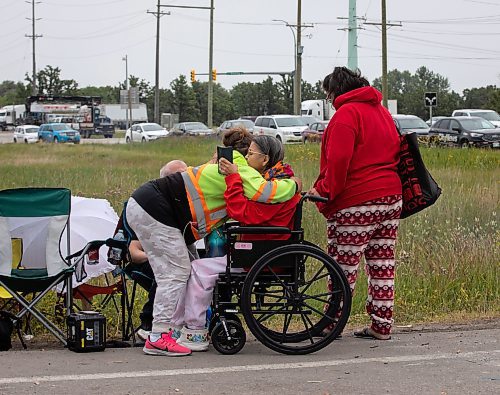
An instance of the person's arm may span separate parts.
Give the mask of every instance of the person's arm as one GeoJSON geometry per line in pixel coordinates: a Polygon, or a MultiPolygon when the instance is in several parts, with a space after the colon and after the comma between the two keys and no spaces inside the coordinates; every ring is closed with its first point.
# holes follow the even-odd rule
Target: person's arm
{"type": "Polygon", "coordinates": [[[269,222],[276,214],[274,210],[270,210],[267,204],[253,201],[248,199],[244,194],[243,182],[239,173],[234,173],[226,176],[225,180],[227,187],[224,196],[226,203],[226,209],[229,217],[243,223],[250,225],[257,225],[269,222]]]}
{"type": "Polygon", "coordinates": [[[320,196],[326,197],[331,201],[343,191],[347,177],[347,174],[354,150],[355,138],[355,131],[350,126],[340,123],[334,123],[328,132],[327,137],[322,148],[321,169],[320,175],[314,185],[314,188],[320,196]]]}
{"type": "Polygon", "coordinates": [[[148,261],[148,258],[142,247],[141,243],[137,240],[132,240],[130,243],[129,248],[129,252],[131,257],[132,263],[136,264],[140,264],[148,261]]]}
{"type": "Polygon", "coordinates": [[[244,194],[247,198],[260,203],[281,203],[290,200],[297,192],[301,190],[301,184],[300,179],[293,177],[289,179],[277,179],[273,181],[267,181],[258,171],[247,165],[236,165],[223,158],[219,161],[221,170],[224,174],[239,173],[243,183],[244,194]],[[226,172],[225,169],[232,169],[226,172]]]}

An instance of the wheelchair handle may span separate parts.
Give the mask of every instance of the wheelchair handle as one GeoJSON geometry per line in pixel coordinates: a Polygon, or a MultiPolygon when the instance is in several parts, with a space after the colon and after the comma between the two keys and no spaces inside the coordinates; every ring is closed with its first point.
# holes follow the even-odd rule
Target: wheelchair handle
{"type": "Polygon", "coordinates": [[[328,198],[323,197],[314,195],[310,195],[306,193],[303,193],[302,196],[301,201],[308,200],[314,202],[321,202],[326,203],[328,202],[328,198]]]}
{"type": "Polygon", "coordinates": [[[230,227],[226,230],[228,234],[290,234],[291,230],[286,227],[281,227],[249,226],[239,226],[234,228],[230,227]]]}

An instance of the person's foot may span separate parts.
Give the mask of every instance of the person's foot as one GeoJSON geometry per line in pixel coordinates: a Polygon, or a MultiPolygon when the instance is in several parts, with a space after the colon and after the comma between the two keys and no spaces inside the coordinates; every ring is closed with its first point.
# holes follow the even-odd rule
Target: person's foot
{"type": "Polygon", "coordinates": [[[208,336],[208,330],[206,329],[197,330],[184,327],[182,329],[180,338],[177,341],[177,343],[183,346],[188,348],[193,351],[204,351],[208,350],[209,345],[208,336]]]}
{"type": "Polygon", "coordinates": [[[150,335],[152,327],[152,324],[143,322],[137,330],[136,333],[137,337],[144,342],[147,341],[149,335],[150,335]]]}
{"type": "Polygon", "coordinates": [[[152,355],[179,356],[186,356],[192,354],[190,349],[179,344],[171,337],[172,331],[168,333],[163,333],[159,339],[155,341],[151,341],[149,335],[144,346],[143,350],[145,354],[152,355]]]}
{"type": "Polygon", "coordinates": [[[356,331],[354,332],[354,336],[360,338],[370,339],[375,340],[390,340],[392,336],[388,335],[382,334],[376,332],[372,329],[367,327],[368,328],[363,328],[362,330],[356,331]]]}

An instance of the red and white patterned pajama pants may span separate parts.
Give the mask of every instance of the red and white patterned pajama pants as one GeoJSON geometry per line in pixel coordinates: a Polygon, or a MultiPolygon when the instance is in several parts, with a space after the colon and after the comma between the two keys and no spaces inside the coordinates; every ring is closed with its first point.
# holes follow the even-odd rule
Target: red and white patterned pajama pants
{"type": "MultiPolygon", "coordinates": [[[[390,334],[393,321],[394,287],[395,260],[394,251],[402,203],[401,195],[392,195],[363,203],[359,205],[340,210],[331,218],[327,220],[328,244],[328,254],[337,261],[347,277],[352,293],[354,291],[359,265],[362,255],[365,255],[365,270],[368,277],[368,297],[366,303],[366,310],[372,320],[371,329],[380,334],[390,334]]],[[[330,280],[327,287],[331,290],[330,280]]]]}

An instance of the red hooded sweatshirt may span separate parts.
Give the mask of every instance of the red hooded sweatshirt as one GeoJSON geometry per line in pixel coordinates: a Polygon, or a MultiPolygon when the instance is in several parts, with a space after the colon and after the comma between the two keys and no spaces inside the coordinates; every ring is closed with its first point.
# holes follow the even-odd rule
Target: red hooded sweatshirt
{"type": "Polygon", "coordinates": [[[363,87],[351,91],[337,97],[334,102],[336,112],[328,125],[322,138],[320,168],[320,173],[314,185],[320,195],[329,199],[329,203],[317,204],[320,211],[326,218],[331,218],[338,210],[357,205],[378,198],[402,193],[401,183],[397,171],[397,166],[399,161],[400,139],[393,120],[387,109],[380,104],[382,97],[381,93],[373,87],[363,87]]]}

